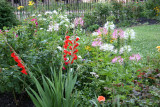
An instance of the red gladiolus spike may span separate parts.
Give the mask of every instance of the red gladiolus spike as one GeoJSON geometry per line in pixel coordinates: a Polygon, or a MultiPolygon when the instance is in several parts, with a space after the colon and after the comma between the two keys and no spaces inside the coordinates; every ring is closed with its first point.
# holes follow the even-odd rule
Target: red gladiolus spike
{"type": "Polygon", "coordinates": [[[25,69],[25,68],[22,63],[19,63],[16,65],[23,69],[25,69]]]}
{"type": "Polygon", "coordinates": [[[25,69],[24,69],[21,71],[22,73],[27,75],[27,73],[25,69]]]}
{"type": "Polygon", "coordinates": [[[14,60],[18,63],[22,62],[21,61],[21,59],[20,61],[16,55],[14,58],[14,60]]]}
{"type": "Polygon", "coordinates": [[[77,55],[75,53],[74,56],[73,60],[76,60],[77,59],[77,55]]]}
{"type": "Polygon", "coordinates": [[[63,46],[66,50],[69,45],[67,44],[66,44],[63,46]]]}
{"type": "Polygon", "coordinates": [[[71,64],[73,64],[73,61],[75,60],[72,60],[71,64]]]}
{"type": "Polygon", "coordinates": [[[73,44],[71,40],[68,42],[71,44],[73,44]]]}
{"type": "Polygon", "coordinates": [[[77,41],[80,39],[77,37],[76,40],[77,41]]]}
{"type": "Polygon", "coordinates": [[[67,39],[68,39],[71,37],[69,36],[64,37],[67,39]]]}
{"type": "Polygon", "coordinates": [[[72,46],[70,46],[69,49],[72,50],[72,46]]]}
{"type": "Polygon", "coordinates": [[[69,63],[70,62],[65,62],[65,65],[68,65],[69,63]]]}
{"type": "Polygon", "coordinates": [[[68,55],[64,55],[64,59],[66,56],[68,55]]]}
{"type": "Polygon", "coordinates": [[[66,59],[68,58],[64,58],[64,61],[68,60],[66,59]]]}
{"type": "Polygon", "coordinates": [[[15,53],[11,53],[11,57],[15,57],[15,53]]]}
{"type": "Polygon", "coordinates": [[[67,56],[68,51],[66,50],[64,50],[64,52],[67,56]]]}
{"type": "Polygon", "coordinates": [[[78,49],[74,49],[76,50],[72,53],[77,53],[78,51],[78,49]]]}
{"type": "Polygon", "coordinates": [[[71,51],[69,51],[68,54],[71,55],[71,51]]]}
{"type": "Polygon", "coordinates": [[[64,43],[67,44],[71,41],[68,39],[67,40],[66,39],[64,43]]]}

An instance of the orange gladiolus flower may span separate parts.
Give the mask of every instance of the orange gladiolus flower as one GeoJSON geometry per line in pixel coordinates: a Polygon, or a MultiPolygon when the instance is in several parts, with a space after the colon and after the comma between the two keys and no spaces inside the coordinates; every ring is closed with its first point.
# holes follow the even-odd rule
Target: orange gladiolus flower
{"type": "Polygon", "coordinates": [[[98,96],[98,100],[99,102],[104,101],[105,101],[105,97],[103,96],[98,96]]]}

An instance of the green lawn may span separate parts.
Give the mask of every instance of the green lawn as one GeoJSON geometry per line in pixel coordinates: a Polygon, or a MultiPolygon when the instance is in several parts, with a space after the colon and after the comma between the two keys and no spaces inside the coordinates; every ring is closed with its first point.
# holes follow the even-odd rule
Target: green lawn
{"type": "Polygon", "coordinates": [[[160,25],[144,25],[140,26],[132,27],[135,31],[136,33],[136,37],[135,41],[132,42],[132,48],[133,53],[139,53],[144,57],[142,58],[146,58],[148,56],[156,58],[157,54],[160,54],[157,51],[156,46],[160,45],[160,25]]]}

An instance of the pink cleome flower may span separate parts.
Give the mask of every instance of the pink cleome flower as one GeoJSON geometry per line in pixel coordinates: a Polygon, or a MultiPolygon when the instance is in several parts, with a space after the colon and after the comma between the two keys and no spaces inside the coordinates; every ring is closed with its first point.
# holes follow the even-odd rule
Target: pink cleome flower
{"type": "Polygon", "coordinates": [[[112,35],[112,39],[113,38],[117,39],[119,35],[121,37],[119,38],[124,38],[124,31],[121,29],[115,29],[112,35]]]}
{"type": "Polygon", "coordinates": [[[122,64],[124,59],[122,58],[120,57],[122,56],[117,56],[119,57],[116,57],[112,59],[112,63],[120,62],[118,63],[122,64]]]}
{"type": "Polygon", "coordinates": [[[134,54],[128,58],[131,60],[135,60],[134,61],[136,60],[138,62],[141,58],[142,57],[138,54],[134,54]]]}

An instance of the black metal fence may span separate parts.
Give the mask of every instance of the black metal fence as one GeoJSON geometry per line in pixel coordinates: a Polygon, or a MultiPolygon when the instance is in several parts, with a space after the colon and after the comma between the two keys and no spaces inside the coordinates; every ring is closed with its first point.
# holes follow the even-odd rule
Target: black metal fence
{"type": "MultiPolygon", "coordinates": [[[[92,11],[93,7],[94,8],[93,4],[99,1],[97,0],[32,0],[35,4],[32,6],[28,6],[29,1],[32,1],[30,0],[9,0],[7,1],[11,2],[12,6],[16,7],[15,8],[15,12],[18,16],[20,14],[20,10],[18,10],[17,7],[20,6],[25,6],[23,7],[25,8],[21,9],[21,12],[23,15],[31,12],[30,11],[34,12],[32,11],[36,10],[38,12],[47,11],[51,11],[56,10],[62,8],[60,9],[67,11],[65,12],[79,14],[83,13],[87,11],[88,12],[92,11]]],[[[103,1],[108,1],[106,0],[100,0],[103,1]]]]}
{"type": "MultiPolygon", "coordinates": [[[[86,12],[90,13],[94,7],[94,5],[97,1],[98,2],[113,1],[111,0],[9,0],[7,1],[11,2],[12,6],[14,6],[16,11],[14,12],[18,15],[20,15],[20,10],[17,9],[18,6],[24,6],[23,10],[22,8],[21,10],[21,14],[23,14],[23,16],[27,16],[31,14],[32,12],[36,10],[36,12],[51,11],[56,10],[60,8],[63,10],[64,10],[69,13],[73,13],[78,14],[78,15],[83,13],[86,12]],[[35,4],[32,6],[28,6],[29,1],[33,1],[35,4]]],[[[127,1],[125,2],[134,1],[147,1],[145,0],[116,0],[119,1],[127,1]]]]}

